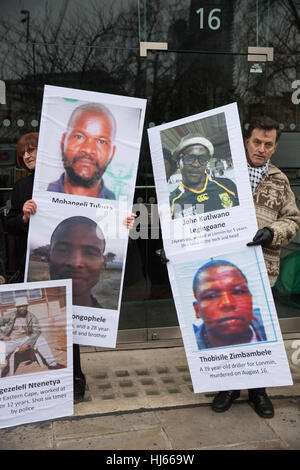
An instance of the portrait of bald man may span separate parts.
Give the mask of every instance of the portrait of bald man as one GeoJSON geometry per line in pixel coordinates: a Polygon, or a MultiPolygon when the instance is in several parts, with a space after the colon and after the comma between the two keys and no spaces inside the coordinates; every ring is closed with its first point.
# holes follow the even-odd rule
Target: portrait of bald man
{"type": "Polygon", "coordinates": [[[57,225],[52,234],[50,241],[50,249],[48,261],[51,280],[64,279],[72,279],[73,305],[98,308],[102,308],[91,292],[92,288],[98,283],[101,273],[105,266],[105,260],[104,256],[105,246],[105,241],[103,233],[99,226],[91,219],[81,216],[74,216],[63,220],[57,225]]]}
{"type": "Polygon", "coordinates": [[[199,326],[193,324],[198,349],[225,347],[229,345],[255,343],[267,340],[259,309],[254,309],[252,295],[249,288],[248,281],[245,275],[237,266],[226,260],[212,260],[200,267],[194,277],[193,284],[193,292],[196,300],[193,303],[196,318],[202,319],[203,323],[199,326]]]}
{"type": "MultiPolygon", "coordinates": [[[[105,246],[105,239],[102,231],[95,221],[89,218],[82,216],[74,216],[63,220],[55,228],[52,233],[50,241],[50,249],[48,257],[49,272],[51,280],[67,279],[72,279],[72,285],[73,305],[98,308],[102,308],[95,297],[92,294],[92,288],[98,283],[101,273],[105,266],[105,260],[104,256],[105,246]]],[[[73,360],[74,394],[75,400],[80,400],[84,397],[86,385],[86,380],[81,368],[80,349],[78,344],[73,344],[73,360]]]]}
{"type": "Polygon", "coordinates": [[[109,164],[114,157],[116,149],[115,141],[116,131],[116,121],[114,116],[108,108],[102,104],[94,103],[89,103],[78,106],[74,109],[69,119],[66,131],[62,134],[60,145],[62,159],[64,170],[59,179],[49,184],[47,190],[49,191],[70,194],[114,200],[116,195],[104,185],[103,176],[109,164]]]}

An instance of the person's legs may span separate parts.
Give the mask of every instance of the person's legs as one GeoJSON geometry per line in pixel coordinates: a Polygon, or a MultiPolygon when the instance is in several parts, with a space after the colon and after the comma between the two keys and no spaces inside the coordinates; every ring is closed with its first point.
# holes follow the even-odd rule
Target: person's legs
{"type": "MultiPolygon", "coordinates": [[[[274,415],[274,409],[272,403],[267,394],[265,388],[257,388],[253,389],[248,389],[249,401],[258,415],[264,418],[272,418],[274,415]]],[[[223,412],[228,410],[231,406],[234,400],[236,400],[240,395],[240,390],[231,390],[229,391],[222,391],[217,394],[212,403],[212,409],[217,412],[223,412]]]]}
{"type": "Polygon", "coordinates": [[[1,366],[1,375],[5,376],[8,371],[9,365],[9,358],[17,349],[27,338],[28,337],[24,338],[21,338],[8,341],[1,341],[2,351],[3,354],[1,366]]]}
{"type": "Polygon", "coordinates": [[[33,346],[33,350],[34,348],[42,357],[45,361],[48,367],[52,369],[56,369],[64,367],[60,364],[56,363],[56,362],[53,355],[51,350],[44,336],[40,335],[37,340],[33,346]]]}
{"type": "Polygon", "coordinates": [[[4,342],[5,346],[5,353],[6,357],[10,355],[11,354],[24,343],[27,342],[28,338],[27,336],[25,337],[11,340],[7,341],[4,342]]]}
{"type": "Polygon", "coordinates": [[[73,366],[74,388],[74,399],[79,400],[83,399],[85,393],[86,381],[85,376],[82,371],[81,369],[80,352],[80,348],[78,344],[73,344],[73,366]]]}
{"type": "Polygon", "coordinates": [[[274,415],[274,409],[271,401],[266,392],[266,388],[256,388],[254,389],[250,389],[248,390],[249,400],[250,404],[252,404],[254,409],[259,416],[265,418],[272,418],[274,415]]]}
{"type": "Polygon", "coordinates": [[[230,390],[228,391],[222,391],[217,394],[214,399],[212,403],[212,409],[216,412],[224,412],[228,410],[231,406],[234,400],[236,400],[240,395],[240,391],[238,390],[230,390]]]}

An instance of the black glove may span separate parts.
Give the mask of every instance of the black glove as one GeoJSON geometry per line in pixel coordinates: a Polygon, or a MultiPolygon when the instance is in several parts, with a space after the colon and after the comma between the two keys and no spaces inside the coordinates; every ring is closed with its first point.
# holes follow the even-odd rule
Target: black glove
{"type": "Polygon", "coordinates": [[[260,245],[264,247],[266,247],[270,245],[271,244],[274,237],[274,231],[267,227],[262,228],[264,229],[259,229],[255,235],[252,241],[252,242],[247,243],[247,246],[251,246],[260,245]]]}
{"type": "Polygon", "coordinates": [[[166,258],[166,255],[164,250],[163,248],[161,249],[155,251],[155,252],[160,258],[161,263],[164,264],[168,263],[169,261],[170,260],[166,258]]]}

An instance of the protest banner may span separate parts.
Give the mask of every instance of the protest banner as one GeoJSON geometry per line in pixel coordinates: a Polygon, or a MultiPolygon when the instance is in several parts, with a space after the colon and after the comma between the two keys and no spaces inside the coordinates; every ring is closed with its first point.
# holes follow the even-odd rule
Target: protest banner
{"type": "Polygon", "coordinates": [[[33,193],[33,198],[37,204],[37,213],[30,219],[26,265],[26,281],[48,279],[73,279],[73,343],[109,347],[115,347],[127,248],[128,232],[124,225],[125,220],[131,213],[145,111],[146,100],[66,88],[45,86],[33,193]]]}
{"type": "Polygon", "coordinates": [[[156,187],[164,246],[170,281],[192,380],[195,392],[288,385],[292,384],[291,376],[261,247],[246,247],[247,242],[252,239],[258,228],[248,174],[247,165],[237,107],[235,103],[159,126],[148,129],[152,161],[156,187]]]}
{"type": "Polygon", "coordinates": [[[73,415],[73,381],[72,316],[72,289],[71,280],[66,280],[4,285],[0,286],[0,417],[0,428],[1,428],[73,415]]]}

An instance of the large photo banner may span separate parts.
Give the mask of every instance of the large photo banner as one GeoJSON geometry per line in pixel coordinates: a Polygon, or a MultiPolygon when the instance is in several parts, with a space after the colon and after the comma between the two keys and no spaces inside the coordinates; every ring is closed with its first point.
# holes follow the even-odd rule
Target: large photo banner
{"type": "Polygon", "coordinates": [[[45,86],[33,193],[33,198],[37,204],[37,211],[30,221],[26,265],[26,281],[73,279],[73,343],[106,347],[115,347],[117,334],[128,238],[128,231],[124,224],[125,218],[131,214],[145,112],[146,100],[66,88],[45,86]]]}
{"type": "Polygon", "coordinates": [[[0,285],[0,428],[1,428],[73,415],[73,393],[72,302],[72,289],[71,280],[0,285]]]}
{"type": "Polygon", "coordinates": [[[164,245],[170,281],[195,393],[233,389],[293,385],[261,247],[246,247],[258,229],[248,174],[247,165],[237,106],[233,103],[222,107],[149,129],[148,130],[164,245]]]}
{"type": "Polygon", "coordinates": [[[245,154],[236,105],[232,104],[170,123],[148,129],[156,188],[159,204],[159,209],[164,246],[168,255],[177,254],[183,247],[186,251],[215,246],[233,241],[237,242],[242,239],[251,239],[257,225],[252,199],[245,154]],[[188,152],[194,150],[200,154],[196,157],[188,152]]]}

